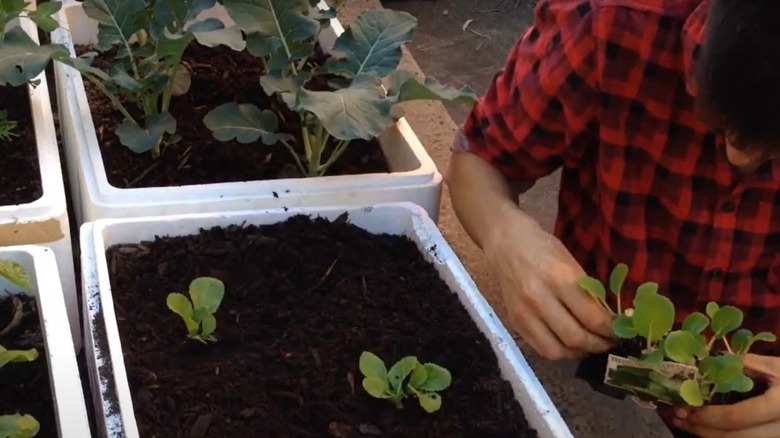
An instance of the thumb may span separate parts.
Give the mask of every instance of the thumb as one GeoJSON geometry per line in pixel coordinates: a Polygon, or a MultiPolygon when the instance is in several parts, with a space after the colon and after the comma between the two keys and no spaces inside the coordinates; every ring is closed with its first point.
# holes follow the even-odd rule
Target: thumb
{"type": "Polygon", "coordinates": [[[759,355],[751,353],[747,353],[743,358],[743,362],[745,370],[762,377],[772,383],[780,382],[780,358],[776,357],[759,355]]]}

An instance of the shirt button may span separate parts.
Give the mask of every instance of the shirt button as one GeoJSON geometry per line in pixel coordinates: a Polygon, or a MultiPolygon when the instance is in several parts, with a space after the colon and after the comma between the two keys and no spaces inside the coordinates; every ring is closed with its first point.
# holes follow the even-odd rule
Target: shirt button
{"type": "Polygon", "coordinates": [[[736,204],[732,201],[725,201],[721,206],[721,211],[728,213],[734,212],[736,209],[736,204]]]}
{"type": "Polygon", "coordinates": [[[709,273],[710,278],[714,280],[722,280],[725,275],[725,271],[719,268],[714,268],[716,269],[712,269],[709,273]]]}

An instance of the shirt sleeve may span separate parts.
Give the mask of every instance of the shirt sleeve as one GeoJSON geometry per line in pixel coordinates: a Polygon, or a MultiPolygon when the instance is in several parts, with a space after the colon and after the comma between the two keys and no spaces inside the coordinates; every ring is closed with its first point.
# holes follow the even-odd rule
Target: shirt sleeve
{"type": "Polygon", "coordinates": [[[486,94],[482,96],[466,120],[454,147],[454,152],[470,152],[486,160],[498,169],[513,183],[520,183],[526,190],[538,179],[551,173],[561,166],[575,166],[588,145],[594,145],[597,140],[594,129],[599,100],[597,89],[596,43],[592,33],[592,13],[590,0],[541,0],[535,8],[535,22],[522,36],[510,53],[506,64],[493,80],[486,94]]]}

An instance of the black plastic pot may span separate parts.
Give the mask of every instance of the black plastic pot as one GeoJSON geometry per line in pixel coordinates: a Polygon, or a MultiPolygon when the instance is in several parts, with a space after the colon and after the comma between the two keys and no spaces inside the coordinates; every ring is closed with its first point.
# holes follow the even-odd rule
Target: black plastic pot
{"type": "Polygon", "coordinates": [[[643,347],[640,339],[623,340],[615,347],[605,353],[590,355],[585,357],[578,365],[575,375],[576,378],[583,380],[596,392],[618,399],[624,399],[630,392],[605,384],[604,380],[609,354],[621,357],[640,357],[643,347]]]}

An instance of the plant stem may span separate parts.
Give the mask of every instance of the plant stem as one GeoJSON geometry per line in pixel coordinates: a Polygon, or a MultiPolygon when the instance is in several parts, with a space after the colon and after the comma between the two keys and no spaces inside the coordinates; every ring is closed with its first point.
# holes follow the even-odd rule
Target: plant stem
{"type": "Polygon", "coordinates": [[[621,294],[617,294],[617,313],[618,315],[622,315],[621,296],[621,294]]]}
{"type": "Polygon", "coordinates": [[[349,140],[340,140],[326,162],[319,168],[319,177],[325,174],[330,166],[335,163],[338,159],[346,150],[350,142],[349,140]]]}
{"type": "Polygon", "coordinates": [[[281,140],[281,142],[287,149],[294,159],[295,162],[298,169],[302,175],[306,176],[307,174],[306,170],[301,161],[298,155],[292,146],[285,140],[281,140]]]}
{"type": "Polygon", "coordinates": [[[135,124],[141,126],[126,109],[122,103],[111,93],[108,90],[100,80],[95,78],[89,73],[84,73],[83,76],[85,77],[92,83],[102,91],[105,96],[109,99],[117,110],[120,111],[127,120],[135,124]]]}
{"type": "Polygon", "coordinates": [[[730,344],[725,336],[723,337],[723,341],[727,349],[727,350],[730,354],[734,354],[734,353],[730,345],[730,344]]]}
{"type": "Polygon", "coordinates": [[[714,336],[708,341],[707,346],[707,353],[709,354],[716,340],[716,337],[714,336]]]}

